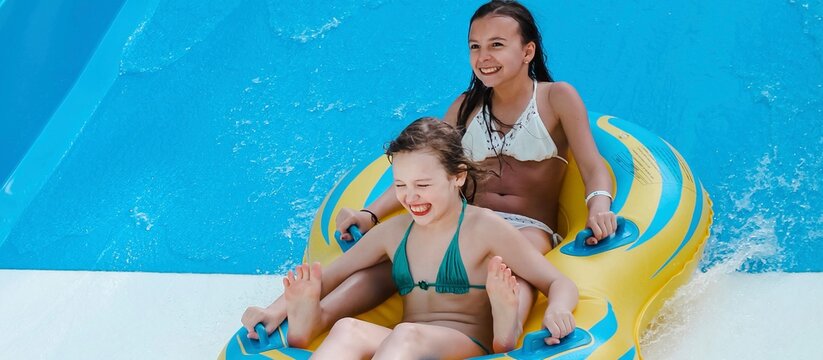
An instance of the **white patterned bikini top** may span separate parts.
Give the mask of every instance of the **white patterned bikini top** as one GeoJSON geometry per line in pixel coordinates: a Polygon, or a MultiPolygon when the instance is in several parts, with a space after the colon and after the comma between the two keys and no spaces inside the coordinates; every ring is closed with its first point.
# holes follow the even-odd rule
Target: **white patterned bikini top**
{"type": "Polygon", "coordinates": [[[487,106],[482,107],[470,122],[462,139],[463,146],[468,156],[474,161],[481,161],[499,154],[512,157],[519,161],[541,161],[547,159],[556,158],[568,164],[567,160],[559,156],[557,147],[545,126],[538,112],[536,97],[537,81],[534,81],[534,86],[532,98],[511,129],[502,139],[498,131],[492,131],[491,136],[489,136],[487,121],[492,121],[491,129],[496,130],[496,124],[491,119],[487,106]]]}

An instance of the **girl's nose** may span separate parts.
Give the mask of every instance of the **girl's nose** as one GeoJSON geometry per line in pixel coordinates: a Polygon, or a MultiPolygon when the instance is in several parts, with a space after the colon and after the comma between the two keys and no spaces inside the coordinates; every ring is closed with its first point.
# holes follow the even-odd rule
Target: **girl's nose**
{"type": "Polygon", "coordinates": [[[406,186],[405,196],[408,202],[412,202],[415,200],[417,200],[418,196],[417,191],[412,187],[414,186],[406,186]]]}
{"type": "Polygon", "coordinates": [[[485,49],[481,47],[480,51],[479,49],[478,59],[482,61],[485,60],[487,60],[490,56],[490,52],[485,49]]]}

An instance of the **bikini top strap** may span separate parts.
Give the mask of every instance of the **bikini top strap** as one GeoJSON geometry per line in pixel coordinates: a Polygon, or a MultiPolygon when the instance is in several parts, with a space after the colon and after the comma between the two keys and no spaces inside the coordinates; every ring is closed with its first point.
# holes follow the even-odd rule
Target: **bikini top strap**
{"type": "Polygon", "coordinates": [[[415,285],[410,269],[406,248],[407,240],[414,222],[413,220],[409,225],[398,247],[395,252],[394,260],[392,266],[392,276],[400,294],[401,295],[406,295],[413,289],[415,285]]]}
{"type": "Polygon", "coordinates": [[[462,258],[459,247],[459,235],[467,204],[466,200],[462,198],[462,207],[457,228],[447,249],[438,271],[435,290],[440,293],[466,294],[472,286],[470,285],[467,273],[462,258]]]}

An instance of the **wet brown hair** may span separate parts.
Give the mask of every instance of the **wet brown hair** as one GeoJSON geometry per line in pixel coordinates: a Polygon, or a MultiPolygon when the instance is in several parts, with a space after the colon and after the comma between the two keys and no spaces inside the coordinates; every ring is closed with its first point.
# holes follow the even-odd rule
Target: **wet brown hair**
{"type": "Polygon", "coordinates": [[[387,144],[385,153],[391,163],[394,155],[402,152],[429,151],[439,159],[441,164],[449,175],[455,176],[463,172],[467,172],[467,178],[461,189],[468,202],[473,203],[477,185],[477,181],[482,179],[487,174],[475,162],[468,158],[462,145],[462,133],[449,124],[432,117],[422,117],[412,122],[393,140],[387,144]]]}
{"type": "MultiPolygon", "coordinates": [[[[554,82],[546,63],[547,59],[542,42],[542,37],[533,15],[528,9],[517,1],[509,0],[493,0],[479,7],[470,19],[469,31],[475,20],[488,16],[500,16],[512,18],[518,23],[523,46],[532,41],[535,45],[534,57],[529,64],[528,74],[530,78],[539,82],[554,82]]],[[[491,98],[493,94],[493,88],[486,87],[480,79],[472,72],[470,83],[467,90],[463,93],[464,98],[459,107],[457,117],[457,128],[464,134],[466,130],[466,125],[473,112],[478,106],[482,108],[486,124],[489,141],[492,141],[492,131],[505,135],[503,131],[493,129],[492,123],[496,123],[499,130],[506,126],[493,115],[491,98]],[[490,118],[485,118],[487,112],[490,118]]],[[[500,175],[505,161],[496,147],[492,147],[500,167],[500,173],[495,173],[496,177],[500,175]]],[[[507,140],[504,135],[503,141],[507,140]]]]}
{"type": "MultiPolygon", "coordinates": [[[[470,19],[469,31],[475,20],[488,16],[500,16],[512,18],[518,23],[522,42],[524,45],[530,42],[535,44],[535,55],[529,64],[529,77],[540,82],[554,82],[546,65],[546,55],[543,48],[542,37],[532,13],[524,6],[516,1],[509,1],[493,0],[479,7],[470,19]]],[[[485,86],[472,71],[471,80],[468,88],[464,93],[465,97],[458,111],[457,127],[465,133],[465,126],[471,114],[478,105],[488,108],[488,113],[492,113],[491,96],[494,90],[485,86]]],[[[492,114],[492,121],[500,121],[495,119],[492,114]]],[[[487,129],[491,132],[491,128],[487,129]]]]}

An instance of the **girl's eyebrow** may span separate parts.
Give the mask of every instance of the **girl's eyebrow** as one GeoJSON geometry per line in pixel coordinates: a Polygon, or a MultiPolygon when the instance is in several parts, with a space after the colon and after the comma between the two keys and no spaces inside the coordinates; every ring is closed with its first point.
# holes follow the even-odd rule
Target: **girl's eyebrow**
{"type": "MultiPolygon", "coordinates": [[[[422,178],[418,179],[413,179],[408,182],[423,182],[430,181],[433,179],[431,178],[422,178]]],[[[402,182],[404,182],[401,180],[395,180],[395,183],[402,182]]]]}
{"type": "MultiPolygon", "coordinates": [[[[494,37],[487,40],[490,41],[499,41],[501,40],[506,41],[507,39],[503,37],[497,36],[494,37]]],[[[468,42],[478,42],[480,41],[470,38],[469,38],[468,42]]]]}

